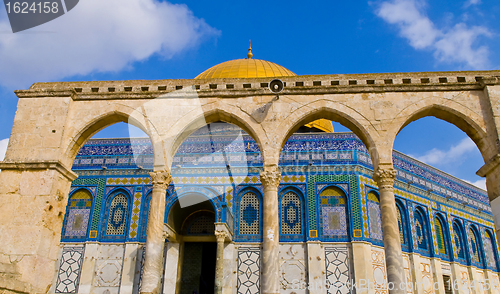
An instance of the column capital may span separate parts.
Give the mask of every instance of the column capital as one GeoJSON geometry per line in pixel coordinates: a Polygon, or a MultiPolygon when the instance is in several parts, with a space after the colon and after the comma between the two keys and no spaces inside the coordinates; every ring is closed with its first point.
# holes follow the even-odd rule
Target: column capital
{"type": "Polygon", "coordinates": [[[171,174],[167,171],[163,170],[164,171],[158,171],[150,172],[149,174],[152,179],[153,188],[158,188],[165,189],[165,190],[172,180],[172,178],[171,174]]]}
{"type": "Polygon", "coordinates": [[[218,244],[219,243],[224,243],[226,239],[228,236],[227,232],[223,230],[217,230],[213,232],[216,238],[218,244]]]}
{"type": "Polygon", "coordinates": [[[394,181],[397,174],[397,171],[393,168],[392,167],[388,168],[381,168],[379,167],[376,172],[373,173],[373,179],[377,182],[379,189],[382,189],[393,188],[394,181]]]}
{"type": "Polygon", "coordinates": [[[264,188],[277,188],[281,180],[281,174],[278,167],[278,166],[273,165],[275,166],[265,166],[263,171],[260,174],[260,178],[262,185],[263,183],[264,188]]]}

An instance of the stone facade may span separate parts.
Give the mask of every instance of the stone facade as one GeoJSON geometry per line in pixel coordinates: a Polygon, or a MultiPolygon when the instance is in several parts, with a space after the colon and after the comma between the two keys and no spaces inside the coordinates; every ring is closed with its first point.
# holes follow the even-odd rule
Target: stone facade
{"type": "MultiPolygon", "coordinates": [[[[224,242],[222,275],[232,266],[235,274],[223,281],[222,292],[246,284],[249,288],[262,287],[261,293],[276,293],[289,290],[289,278],[306,279],[309,284],[322,279],[367,278],[373,281],[401,282],[411,278],[415,281],[441,281],[445,257],[440,254],[435,222],[436,214],[446,232],[451,232],[457,216],[464,247],[469,250],[463,263],[456,255],[455,238],[450,238],[454,249],[448,260],[454,278],[466,273],[470,281],[482,281],[497,276],[497,268],[489,266],[490,255],[483,254],[485,229],[491,237],[499,234],[493,230],[493,222],[500,224],[499,138],[500,71],[470,72],[304,76],[282,78],[287,85],[278,98],[267,89],[268,79],[176,80],[148,81],[49,83],[36,83],[29,89],[16,92],[20,99],[5,160],[0,166],[0,201],[3,213],[0,222],[0,289],[7,291],[41,293],[71,290],[71,283],[81,285],[87,291],[139,291],[134,282],[138,268],[150,273],[141,292],[158,293],[161,284],[180,285],[160,272],[158,258],[182,265],[175,242],[180,236],[176,230],[162,229],[167,235],[142,236],[140,205],[153,187],[151,178],[141,170],[168,173],[176,185],[175,156],[188,136],[205,124],[220,121],[231,123],[243,129],[253,140],[253,148],[259,150],[250,163],[248,176],[239,178],[253,182],[245,191],[232,191],[231,197],[239,202],[240,192],[251,192],[259,197],[262,211],[257,235],[241,245],[239,215],[233,214],[233,225],[228,220],[227,206],[212,201],[217,223],[226,223],[224,227],[231,239],[224,242]],[[435,116],[454,124],[469,135],[478,147],[486,163],[477,173],[487,178],[488,195],[438,174],[421,175],[419,169],[404,170],[415,164],[411,159],[391,151],[396,134],[410,122],[426,116],[435,116]],[[357,136],[355,145],[364,146],[352,150],[351,164],[315,164],[311,153],[312,167],[318,175],[287,177],[287,164],[279,161],[287,152],[285,143],[300,126],[320,118],[338,121],[350,128],[357,136]],[[113,175],[111,168],[93,177],[76,170],[85,142],[100,129],[119,121],[129,122],[143,129],[151,138],[150,159],[136,171],[113,175]],[[283,228],[279,210],[281,191],[293,179],[305,206],[303,240],[292,240],[297,246],[282,245],[277,233],[283,228]],[[321,193],[316,187],[325,183],[341,189],[346,185],[349,197],[360,195],[359,203],[350,203],[350,208],[368,212],[344,227],[329,223],[337,215],[341,206],[325,207],[314,216],[308,212],[321,193]],[[81,233],[83,221],[88,219],[88,237],[104,238],[98,243],[85,239],[85,252],[81,257],[78,246],[68,247],[62,226],[72,210],[67,209],[72,189],[80,185],[91,193],[94,205],[100,202],[104,214],[86,211],[83,206],[70,217],[79,223],[69,230],[74,237],[81,233]],[[236,265],[245,258],[251,263],[260,262],[258,282],[251,274],[245,282],[236,265]],[[406,205],[408,222],[407,243],[401,242],[397,218],[398,205],[406,205]],[[119,216],[109,231],[98,222],[112,212],[119,216]],[[146,237],[146,245],[157,244],[142,257],[137,252],[146,237]],[[98,278],[86,270],[105,268],[106,277],[98,278]],[[380,213],[370,197],[370,187],[378,194],[380,213]],[[293,258],[282,258],[284,246],[296,253],[293,258]],[[382,222],[371,225],[369,219],[379,213],[382,222]],[[111,174],[122,190],[108,190],[112,185],[111,174]],[[100,262],[99,257],[108,250],[113,257],[100,262]],[[120,272],[119,281],[113,277],[111,266],[120,272]],[[166,237],[169,241],[167,247],[157,241],[166,237]],[[284,264],[289,268],[284,275],[279,275],[284,264]],[[300,181],[304,182],[305,191],[300,190],[300,181]],[[79,271],[79,282],[72,278],[79,271]],[[116,202],[107,202],[109,194],[116,202]],[[370,260],[373,270],[366,269],[370,260]],[[475,241],[466,237],[473,233],[475,241]],[[131,245],[128,238],[137,238],[131,245]],[[347,260],[352,264],[338,265],[347,260]],[[358,167],[352,172],[346,167],[358,167]],[[110,242],[124,245],[100,244],[110,242]]],[[[157,188],[152,198],[160,204],[164,199],[168,212],[170,191],[157,188]]],[[[366,291],[402,293],[407,291],[384,289],[384,283],[378,283],[366,291]]],[[[155,216],[146,229],[157,232],[164,222],[155,216]]],[[[156,206],[148,214],[163,215],[156,206]]],[[[338,152],[337,159],[347,159],[347,153],[338,152]]],[[[320,293],[324,290],[310,289],[309,293],[320,293]]],[[[428,293],[425,287],[414,291],[428,293]]],[[[491,247],[498,254],[496,242],[491,247]]],[[[252,232],[252,222],[246,230],[252,232]]],[[[336,198],[332,191],[327,197],[336,198]]]]}

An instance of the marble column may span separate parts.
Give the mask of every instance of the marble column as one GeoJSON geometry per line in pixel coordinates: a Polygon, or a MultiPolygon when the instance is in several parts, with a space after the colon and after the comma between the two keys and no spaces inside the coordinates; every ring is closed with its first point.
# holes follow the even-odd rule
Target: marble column
{"type": "Polygon", "coordinates": [[[225,231],[221,231],[217,230],[214,233],[217,241],[216,262],[215,282],[214,293],[217,294],[222,294],[223,287],[224,283],[223,279],[224,279],[223,273],[224,257],[224,245],[227,234],[225,231]]]}
{"type": "Polygon", "coordinates": [[[397,173],[392,167],[388,167],[384,168],[379,168],[373,175],[373,179],[377,182],[380,196],[380,205],[384,244],[385,255],[386,257],[387,275],[389,286],[389,292],[392,294],[401,294],[406,293],[406,289],[401,287],[404,283],[406,281],[405,276],[399,232],[394,192],[393,184],[397,173]]]}
{"type": "Polygon", "coordinates": [[[276,294],[280,293],[279,282],[279,216],[278,193],[278,188],[281,178],[278,166],[274,165],[275,166],[265,166],[263,172],[261,172],[260,177],[261,182],[264,188],[263,211],[263,239],[262,266],[261,293],[266,294],[276,294]]]}
{"type": "Polygon", "coordinates": [[[164,231],[165,198],[167,186],[171,182],[172,178],[169,172],[165,171],[157,171],[149,173],[152,179],[153,188],[152,196],[150,201],[148,219],[146,232],[147,236],[145,248],[146,249],[141,290],[141,294],[157,294],[161,292],[160,285],[161,278],[163,271],[163,256],[165,240],[164,231]]]}

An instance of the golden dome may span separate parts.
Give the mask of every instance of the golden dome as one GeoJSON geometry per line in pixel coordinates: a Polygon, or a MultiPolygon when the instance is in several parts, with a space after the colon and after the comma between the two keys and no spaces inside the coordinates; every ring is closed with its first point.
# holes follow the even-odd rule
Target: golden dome
{"type": "Polygon", "coordinates": [[[296,76],[296,74],[281,66],[272,62],[256,59],[252,59],[253,55],[251,45],[248,50],[247,59],[239,59],[227,61],[214,66],[206,70],[194,78],[197,79],[205,79],[228,78],[262,78],[279,77],[296,76]]]}
{"type": "Polygon", "coordinates": [[[197,76],[195,79],[205,79],[228,78],[264,78],[275,77],[296,76],[296,74],[285,68],[277,64],[268,61],[256,59],[237,59],[224,62],[214,66],[206,70],[197,76]]]}

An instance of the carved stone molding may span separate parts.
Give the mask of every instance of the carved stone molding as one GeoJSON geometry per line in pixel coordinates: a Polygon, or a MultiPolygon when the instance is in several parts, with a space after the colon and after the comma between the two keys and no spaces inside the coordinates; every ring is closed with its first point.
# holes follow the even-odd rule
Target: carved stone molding
{"type": "Polygon", "coordinates": [[[393,189],[393,186],[395,178],[397,174],[397,171],[393,168],[378,168],[376,172],[373,173],[373,179],[377,182],[379,189],[393,189]]]}
{"type": "Polygon", "coordinates": [[[158,188],[165,189],[165,191],[172,180],[172,178],[171,174],[167,171],[153,171],[155,172],[150,172],[149,174],[152,179],[153,188],[158,188]]]}
{"type": "Polygon", "coordinates": [[[263,183],[264,188],[275,188],[277,189],[279,184],[281,180],[281,174],[279,170],[278,166],[266,166],[262,172],[260,174],[260,178],[262,185],[263,183]]]}

